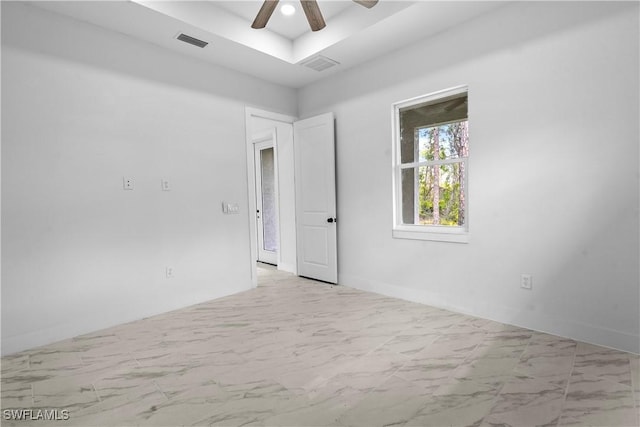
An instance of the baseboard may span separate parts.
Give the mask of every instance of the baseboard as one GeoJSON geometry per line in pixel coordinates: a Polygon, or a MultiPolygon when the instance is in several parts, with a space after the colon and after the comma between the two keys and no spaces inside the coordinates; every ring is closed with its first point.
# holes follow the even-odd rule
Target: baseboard
{"type": "Polygon", "coordinates": [[[279,269],[277,270],[288,272],[294,274],[296,274],[296,266],[293,264],[284,263],[280,262],[277,267],[279,269]]]}
{"type": "Polygon", "coordinates": [[[459,313],[546,333],[636,354],[640,354],[640,336],[567,319],[539,311],[529,312],[508,307],[488,304],[482,305],[482,309],[474,309],[457,305],[451,302],[450,297],[428,291],[403,287],[375,281],[352,275],[339,274],[339,284],[345,286],[431,306],[459,313]]]}

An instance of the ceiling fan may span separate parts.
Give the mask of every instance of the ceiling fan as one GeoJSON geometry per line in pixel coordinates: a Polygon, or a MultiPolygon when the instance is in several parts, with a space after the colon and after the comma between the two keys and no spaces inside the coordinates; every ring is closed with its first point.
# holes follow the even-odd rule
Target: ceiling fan
{"type": "MultiPolygon", "coordinates": [[[[324,19],[316,0],[300,0],[301,5],[312,31],[318,31],[322,29],[326,26],[324,19]]],[[[280,0],[265,0],[263,4],[251,26],[253,29],[260,29],[265,27],[277,5],[280,0]]],[[[377,4],[379,0],[351,0],[367,8],[371,8],[377,4]]]]}

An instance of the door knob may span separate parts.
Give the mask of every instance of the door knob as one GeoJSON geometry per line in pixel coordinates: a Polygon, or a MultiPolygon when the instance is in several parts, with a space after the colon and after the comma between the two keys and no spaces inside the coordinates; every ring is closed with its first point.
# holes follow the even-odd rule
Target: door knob
{"type": "Polygon", "coordinates": [[[327,221],[329,223],[337,222],[337,218],[328,218],[327,221]]]}

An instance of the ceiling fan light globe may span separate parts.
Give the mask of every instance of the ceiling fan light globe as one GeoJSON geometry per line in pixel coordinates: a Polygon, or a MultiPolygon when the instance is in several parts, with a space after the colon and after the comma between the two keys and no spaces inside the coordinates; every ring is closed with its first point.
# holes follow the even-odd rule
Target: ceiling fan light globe
{"type": "Polygon", "coordinates": [[[296,11],[295,7],[291,4],[283,4],[280,9],[280,12],[285,16],[291,16],[295,14],[297,12],[296,11]]]}

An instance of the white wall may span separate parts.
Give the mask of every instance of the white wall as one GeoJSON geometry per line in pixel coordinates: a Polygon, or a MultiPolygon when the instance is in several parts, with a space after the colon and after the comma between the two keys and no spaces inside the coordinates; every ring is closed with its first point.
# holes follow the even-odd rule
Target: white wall
{"type": "Polygon", "coordinates": [[[5,354],[251,288],[251,269],[249,252],[245,126],[245,104],[293,115],[296,111],[296,92],[200,62],[133,39],[23,4],[2,1],[2,350],[5,354]],[[223,216],[220,201],[240,203],[240,215],[223,216]],[[124,175],[135,178],[135,190],[126,192],[121,188],[124,175]],[[160,177],[171,179],[172,191],[160,192],[160,177]],[[165,279],[165,266],[175,268],[175,279],[165,279]]]}
{"type": "Polygon", "coordinates": [[[639,353],[639,140],[639,41],[638,3],[515,2],[443,34],[299,90],[299,114],[302,118],[334,110],[337,124],[339,279],[341,284],[449,308],[466,313],[639,353]],[[391,179],[391,103],[463,84],[469,85],[470,149],[470,244],[461,244],[391,239],[392,216],[391,179]],[[526,291],[519,288],[520,273],[533,274],[533,291],[526,291]]]}

